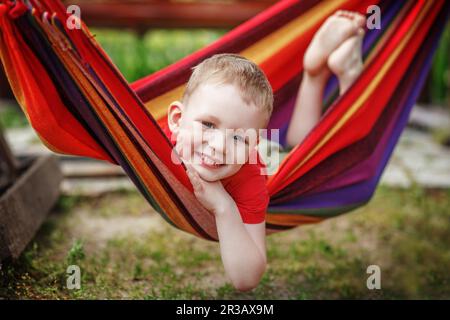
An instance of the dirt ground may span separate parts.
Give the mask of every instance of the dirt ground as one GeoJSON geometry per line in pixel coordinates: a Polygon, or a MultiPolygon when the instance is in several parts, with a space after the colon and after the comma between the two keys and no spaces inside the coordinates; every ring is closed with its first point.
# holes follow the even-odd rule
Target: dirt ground
{"type": "Polygon", "coordinates": [[[0,298],[49,299],[232,299],[370,299],[429,298],[450,299],[450,288],[448,239],[450,239],[450,190],[426,191],[417,187],[404,190],[381,187],[369,205],[353,212],[315,225],[304,226],[268,237],[268,269],[258,288],[248,293],[237,293],[228,282],[221,263],[218,244],[195,238],[170,226],[136,192],[120,192],[93,199],[74,197],[62,197],[34,240],[19,260],[5,263],[1,268],[0,298]],[[66,285],[68,265],[79,265],[81,272],[81,290],[69,290],[66,285]],[[381,271],[381,290],[368,290],[367,285],[367,268],[371,265],[378,265],[381,271]]]}

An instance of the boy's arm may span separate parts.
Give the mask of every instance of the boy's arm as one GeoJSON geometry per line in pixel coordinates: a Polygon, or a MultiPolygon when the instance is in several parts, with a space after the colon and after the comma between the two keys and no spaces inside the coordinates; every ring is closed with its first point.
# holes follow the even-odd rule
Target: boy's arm
{"type": "Polygon", "coordinates": [[[215,215],[218,234],[219,238],[222,261],[227,274],[236,289],[243,291],[249,290],[255,288],[258,284],[265,270],[266,266],[265,222],[251,225],[243,223],[236,203],[223,187],[221,181],[213,182],[209,182],[205,181],[199,177],[196,171],[188,166],[188,175],[194,188],[194,192],[197,198],[205,207],[215,215]]]}
{"type": "Polygon", "coordinates": [[[255,288],[258,284],[266,268],[265,228],[265,222],[252,225],[243,223],[236,205],[231,198],[232,203],[221,208],[215,212],[216,222],[219,238],[222,261],[227,274],[231,280],[235,288],[242,291],[246,291],[255,288]]]}

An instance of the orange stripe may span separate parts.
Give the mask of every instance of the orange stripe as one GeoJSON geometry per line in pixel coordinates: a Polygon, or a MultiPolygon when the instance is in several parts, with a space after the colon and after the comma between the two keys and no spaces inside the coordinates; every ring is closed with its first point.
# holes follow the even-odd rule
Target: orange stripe
{"type": "MultiPolygon", "coordinates": [[[[388,72],[407,44],[417,28],[421,23],[431,7],[430,1],[425,3],[425,8],[419,12],[419,16],[414,21],[414,23],[402,39],[399,44],[388,58],[376,75],[368,85],[366,89],[343,115],[343,116],[339,118],[337,123],[332,127],[316,145],[305,157],[301,162],[297,164],[294,168],[285,174],[279,182],[280,186],[287,182],[292,176],[297,175],[299,170],[317,153],[327,144],[361,107],[369,99],[388,72]]],[[[291,151],[294,152],[298,149],[298,146],[291,151]]],[[[288,157],[282,162],[286,163],[288,157]]],[[[269,177],[269,182],[273,179],[273,175],[271,180],[269,177]]]]}
{"type": "Polygon", "coordinates": [[[103,100],[85,77],[86,75],[81,72],[82,68],[73,56],[71,51],[63,51],[52,32],[53,31],[59,32],[56,28],[49,30],[51,27],[37,19],[39,23],[44,29],[49,37],[55,45],[55,51],[62,62],[85,94],[84,94],[94,108],[101,121],[107,128],[109,133],[114,139],[125,156],[130,163],[132,168],[144,184],[146,189],[151,195],[162,209],[167,213],[169,219],[180,228],[195,235],[200,236],[187,221],[167,194],[165,190],[159,182],[159,180],[151,171],[146,162],[136,149],[113,115],[109,111],[103,100]]]}
{"type": "Polygon", "coordinates": [[[266,222],[270,224],[281,226],[290,227],[296,226],[302,224],[317,223],[326,219],[319,217],[315,217],[298,214],[288,214],[271,212],[266,214],[266,222]]]}

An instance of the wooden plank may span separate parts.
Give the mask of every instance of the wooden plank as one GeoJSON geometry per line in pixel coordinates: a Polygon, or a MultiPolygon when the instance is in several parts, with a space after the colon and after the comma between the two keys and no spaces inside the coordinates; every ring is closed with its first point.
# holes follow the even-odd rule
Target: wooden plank
{"type": "Polygon", "coordinates": [[[65,178],[92,178],[105,177],[109,178],[116,177],[120,177],[127,176],[123,169],[119,166],[103,161],[82,158],[83,160],[78,159],[66,158],[60,158],[60,166],[62,171],[65,178]]]}
{"type": "Polygon", "coordinates": [[[134,185],[128,177],[115,177],[113,178],[78,178],[64,179],[64,180],[61,186],[61,190],[62,194],[67,195],[87,197],[98,197],[104,194],[115,192],[130,191],[136,191],[136,187],[134,185]]]}
{"type": "Polygon", "coordinates": [[[18,166],[14,157],[5,138],[4,138],[2,129],[0,126],[0,164],[4,170],[4,174],[2,176],[3,180],[5,180],[7,184],[11,182],[16,178],[18,166]]]}
{"type": "Polygon", "coordinates": [[[13,98],[13,94],[9,83],[6,76],[2,63],[0,63],[0,98],[13,98]]]}
{"type": "Polygon", "coordinates": [[[58,162],[56,157],[51,155],[46,155],[35,159],[26,171],[22,173],[10,188],[5,191],[0,197],[0,261],[9,257],[18,258],[27,245],[32,239],[58,198],[60,193],[60,184],[62,180],[62,174],[59,168],[58,162]]]}
{"type": "Polygon", "coordinates": [[[276,2],[275,0],[233,1],[192,1],[188,2],[166,1],[101,1],[72,0],[64,2],[68,5],[71,4],[78,5],[81,10],[81,18],[86,22],[88,26],[103,27],[131,28],[141,31],[151,28],[182,28],[186,27],[197,28],[231,28],[236,26],[249,19],[270,6],[276,2]]]}

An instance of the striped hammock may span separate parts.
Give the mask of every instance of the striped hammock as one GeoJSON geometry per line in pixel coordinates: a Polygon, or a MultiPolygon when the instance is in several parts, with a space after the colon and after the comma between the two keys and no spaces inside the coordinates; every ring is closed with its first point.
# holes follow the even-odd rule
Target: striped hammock
{"type": "MultiPolygon", "coordinates": [[[[332,102],[318,124],[301,144],[294,148],[274,175],[269,177],[267,184],[271,199],[266,218],[267,232],[271,233],[292,228],[300,224],[313,223],[347,212],[367,203],[372,195],[423,84],[449,11],[449,1],[428,1],[382,0],[282,1],[231,31],[214,43],[163,69],[131,84],[126,81],[83,23],[81,29],[68,30],[65,22],[68,16],[61,1],[8,1],[0,0],[0,57],[15,96],[31,124],[47,147],[56,152],[102,159],[121,166],[147,200],[169,223],[182,230],[209,240],[217,240],[217,232],[213,216],[196,200],[183,166],[171,161],[171,144],[160,128],[166,123],[167,107],[171,101],[180,99],[192,67],[213,54],[224,52],[240,54],[257,63],[266,74],[273,88],[275,97],[274,112],[267,129],[279,129],[283,141],[302,74],[301,58],[314,34],[327,17],[340,9],[366,12],[368,6],[375,4],[381,9],[381,29],[368,30],[363,45],[365,63],[363,73],[345,94],[332,102]]],[[[330,81],[326,91],[326,100],[332,101],[336,91],[336,81],[330,81]]]]}

